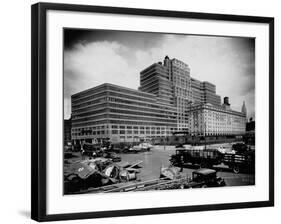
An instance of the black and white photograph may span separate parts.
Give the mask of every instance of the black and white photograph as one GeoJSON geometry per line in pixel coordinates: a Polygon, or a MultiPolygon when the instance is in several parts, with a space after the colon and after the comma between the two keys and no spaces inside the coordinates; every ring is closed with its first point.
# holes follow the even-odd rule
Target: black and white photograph
{"type": "Polygon", "coordinates": [[[192,188],[206,188],[215,187],[219,188],[255,185],[255,37],[216,36],[206,35],[146,32],[114,30],[63,28],[63,66],[64,138],[63,157],[64,195],[165,190],[195,190],[192,188]]]}
{"type": "Polygon", "coordinates": [[[37,221],[50,221],[131,216],[239,209],[245,208],[274,207],[274,18],[248,14],[210,13],[198,11],[151,8],[113,7],[94,5],[39,3],[32,5],[31,18],[31,197],[31,218],[37,221]]]}

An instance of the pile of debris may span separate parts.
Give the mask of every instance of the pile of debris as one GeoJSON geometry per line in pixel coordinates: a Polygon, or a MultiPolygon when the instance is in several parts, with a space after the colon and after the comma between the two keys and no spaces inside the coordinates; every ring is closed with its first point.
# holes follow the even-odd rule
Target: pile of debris
{"type": "Polygon", "coordinates": [[[102,145],[98,144],[96,144],[84,143],[80,151],[82,156],[82,158],[89,157],[93,158],[100,157],[108,158],[112,159],[113,162],[119,162],[121,161],[121,157],[119,156],[108,147],[103,147],[102,145]]]}
{"type": "Polygon", "coordinates": [[[71,164],[65,173],[64,177],[65,185],[65,193],[77,193],[93,188],[115,184],[135,180],[137,180],[137,173],[139,173],[141,167],[139,166],[143,161],[137,161],[133,163],[124,162],[122,163],[114,163],[111,159],[102,157],[98,157],[98,158],[82,160],[71,164]]]}
{"type": "MultiPolygon", "coordinates": [[[[160,171],[160,177],[156,179],[147,180],[143,181],[138,179],[133,181],[128,180],[124,181],[121,181],[117,183],[94,188],[90,188],[84,191],[80,191],[79,193],[103,193],[120,192],[139,191],[156,190],[179,189],[183,189],[184,187],[190,180],[188,176],[180,174],[178,167],[162,167],[160,171]]],[[[137,162],[130,166],[126,165],[126,171],[134,171],[136,166],[133,166],[139,162],[137,162]]]]}

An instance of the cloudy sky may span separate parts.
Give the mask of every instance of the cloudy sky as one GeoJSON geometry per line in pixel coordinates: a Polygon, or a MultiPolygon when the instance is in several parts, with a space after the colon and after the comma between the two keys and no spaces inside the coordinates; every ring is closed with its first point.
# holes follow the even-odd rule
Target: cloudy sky
{"type": "Polygon", "coordinates": [[[139,72],[155,62],[162,61],[167,54],[171,58],[176,58],[188,64],[191,70],[191,76],[202,81],[208,81],[216,85],[217,93],[222,97],[229,96],[232,109],[240,111],[244,100],[245,101],[249,117],[255,117],[255,43],[254,39],[246,38],[240,38],[186,35],[117,31],[93,30],[84,30],[64,29],[64,114],[65,118],[69,118],[71,113],[71,105],[70,96],[75,93],[95,86],[104,83],[111,83],[135,89],[139,88],[139,72]]]}

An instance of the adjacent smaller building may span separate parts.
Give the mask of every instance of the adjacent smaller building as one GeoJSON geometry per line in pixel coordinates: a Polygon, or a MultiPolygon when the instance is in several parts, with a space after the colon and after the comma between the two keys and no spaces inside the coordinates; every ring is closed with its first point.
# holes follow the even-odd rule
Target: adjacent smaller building
{"type": "Polygon", "coordinates": [[[213,105],[209,103],[206,104],[202,103],[196,103],[198,104],[193,104],[189,106],[187,112],[189,119],[189,125],[190,129],[189,131],[191,135],[213,136],[224,135],[222,136],[229,135],[239,135],[245,133],[246,125],[246,113],[234,111],[230,109],[230,105],[224,105],[220,107],[213,105]]]}

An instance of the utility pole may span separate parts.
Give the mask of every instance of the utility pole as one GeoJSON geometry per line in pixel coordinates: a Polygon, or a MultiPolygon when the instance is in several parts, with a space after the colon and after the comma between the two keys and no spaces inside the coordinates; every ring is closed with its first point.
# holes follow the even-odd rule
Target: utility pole
{"type": "Polygon", "coordinates": [[[205,128],[204,132],[205,146],[205,151],[206,149],[206,122],[204,122],[204,130],[205,128]]]}

